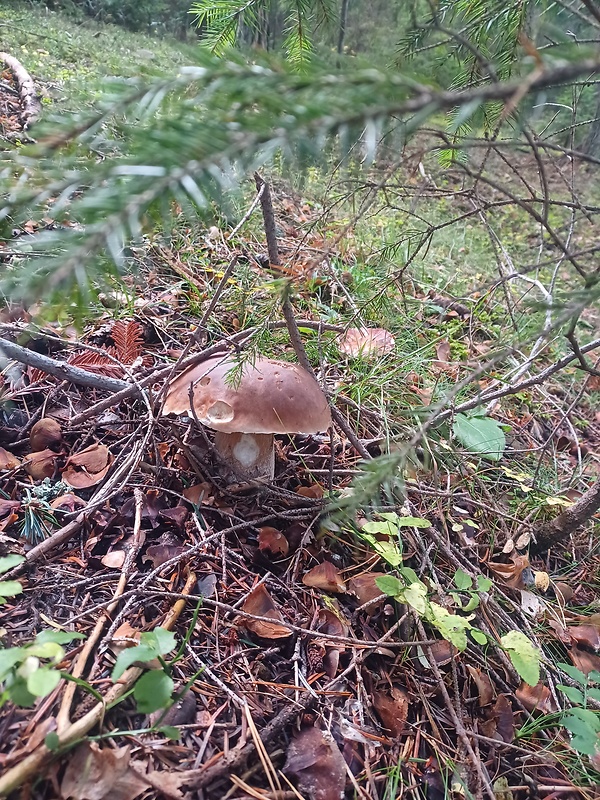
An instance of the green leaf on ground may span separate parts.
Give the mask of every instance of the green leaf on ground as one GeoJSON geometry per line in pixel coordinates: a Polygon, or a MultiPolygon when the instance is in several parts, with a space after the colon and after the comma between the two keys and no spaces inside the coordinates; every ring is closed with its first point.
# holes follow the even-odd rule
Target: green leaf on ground
{"type": "Polygon", "coordinates": [[[487,417],[469,416],[458,413],[455,418],[452,430],[455,437],[467,450],[474,454],[480,455],[484,458],[493,461],[498,461],[502,456],[506,446],[506,441],[504,433],[497,421],[487,417]]]}
{"type": "Polygon", "coordinates": [[[532,686],[536,686],[539,682],[540,678],[540,663],[541,655],[537,648],[533,645],[529,638],[519,631],[511,631],[500,638],[500,643],[507,652],[514,667],[523,681],[532,686]]]}
{"type": "Polygon", "coordinates": [[[468,619],[459,615],[450,614],[446,609],[436,603],[430,603],[427,618],[430,623],[439,630],[443,637],[461,651],[465,650],[467,646],[467,640],[466,631],[472,629],[472,627],[468,619]]]}

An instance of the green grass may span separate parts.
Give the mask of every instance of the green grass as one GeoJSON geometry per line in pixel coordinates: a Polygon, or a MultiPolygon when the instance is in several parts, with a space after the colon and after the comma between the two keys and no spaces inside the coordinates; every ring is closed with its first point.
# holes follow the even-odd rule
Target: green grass
{"type": "Polygon", "coordinates": [[[129,32],[117,26],[97,23],[88,18],[80,19],[46,9],[41,5],[13,0],[4,0],[0,6],[0,35],[3,49],[18,58],[42,90],[44,106],[54,113],[80,110],[93,104],[100,97],[103,80],[108,77],[164,72],[185,61],[185,46],[173,40],[155,38],[145,34],[129,32]]]}

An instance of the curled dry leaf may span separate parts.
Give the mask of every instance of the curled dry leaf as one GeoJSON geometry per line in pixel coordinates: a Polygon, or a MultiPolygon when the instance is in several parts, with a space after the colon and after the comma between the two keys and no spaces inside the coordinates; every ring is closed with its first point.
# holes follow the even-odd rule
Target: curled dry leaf
{"type": "Polygon", "coordinates": [[[409,708],[409,697],[405,691],[393,686],[389,692],[373,691],[373,705],[384,726],[391,734],[393,738],[397,738],[404,732],[409,708]]]}
{"type": "Polygon", "coordinates": [[[53,509],[67,511],[70,513],[74,512],[78,508],[84,508],[87,504],[83,499],[72,493],[65,493],[51,501],[50,505],[53,509]]]}
{"type": "Polygon", "coordinates": [[[15,501],[6,499],[0,497],[0,533],[18,520],[18,512],[20,509],[21,505],[20,501],[15,501]]]}
{"type": "Polygon", "coordinates": [[[376,584],[376,579],[385,575],[385,573],[377,572],[370,572],[354,576],[348,582],[347,590],[356,596],[360,606],[370,603],[366,611],[370,614],[374,614],[386,600],[387,596],[383,594],[376,584]],[[381,598],[378,603],[372,603],[377,598],[381,598]]]}
{"type": "Polygon", "coordinates": [[[544,714],[554,713],[559,710],[548,687],[546,687],[541,681],[535,686],[531,686],[523,681],[521,685],[514,694],[517,698],[528,711],[537,711],[544,714]]]}
{"type": "Polygon", "coordinates": [[[337,614],[327,609],[320,609],[318,613],[316,628],[318,631],[323,633],[338,636],[345,636],[348,634],[349,628],[348,624],[337,614]]]}
{"type": "Polygon", "coordinates": [[[208,482],[204,482],[192,485],[184,489],[182,493],[187,501],[194,505],[199,505],[207,502],[207,499],[210,495],[212,487],[208,482]]]}
{"type": "Polygon", "coordinates": [[[49,449],[46,449],[41,451],[32,453],[24,459],[23,464],[28,474],[35,480],[40,480],[53,477],[56,469],[57,459],[56,453],[49,449]]]}
{"type": "Polygon", "coordinates": [[[335,741],[329,732],[324,732],[316,728],[305,728],[290,742],[283,771],[285,775],[295,778],[300,792],[310,800],[341,800],[344,795],[346,780],[346,763],[335,741]]]}
{"type": "Polygon", "coordinates": [[[487,718],[481,724],[481,729],[484,734],[489,737],[507,743],[512,743],[514,736],[514,721],[512,707],[506,696],[501,694],[497,699],[493,707],[487,710],[487,718]]]}
{"type": "Polygon", "coordinates": [[[85,489],[100,483],[106,475],[113,461],[112,455],[105,445],[96,443],[69,457],[63,471],[62,478],[64,482],[76,489],[85,489]]]}
{"type": "Polygon", "coordinates": [[[488,566],[491,572],[509,586],[513,588],[524,588],[523,574],[524,570],[529,567],[529,558],[525,555],[520,555],[513,553],[511,555],[512,563],[489,562],[488,566]]]}
{"type": "Polygon", "coordinates": [[[272,618],[273,622],[245,618],[240,622],[249,630],[261,638],[270,639],[288,638],[292,633],[289,628],[281,624],[283,617],[264,585],[260,583],[247,597],[242,607],[244,612],[258,616],[272,618]]]}
{"type": "Polygon", "coordinates": [[[151,561],[155,569],[171,559],[184,553],[188,549],[184,546],[175,543],[163,542],[148,546],[142,561],[151,561]]]}
{"type": "Polygon", "coordinates": [[[62,443],[62,432],[60,424],[55,420],[49,417],[45,417],[37,422],[32,428],[30,434],[30,442],[31,450],[35,452],[50,449],[55,451],[59,449],[62,443]]]}
{"type": "Polygon", "coordinates": [[[574,645],[569,649],[569,656],[574,666],[578,668],[582,672],[587,675],[592,671],[600,671],[600,656],[585,651],[574,645]]]}
{"type": "Polygon", "coordinates": [[[478,690],[479,706],[483,707],[491,704],[494,697],[494,690],[491,680],[488,675],[481,670],[470,665],[466,665],[470,675],[478,690]]]}
{"type": "Polygon", "coordinates": [[[0,447],[0,471],[7,470],[11,470],[17,468],[21,465],[21,460],[11,452],[4,449],[5,448],[0,447]]]}
{"type": "Polygon", "coordinates": [[[377,356],[386,354],[394,350],[395,346],[395,342],[394,338],[387,330],[380,328],[349,328],[338,342],[338,349],[344,354],[352,357],[356,357],[360,356],[364,358],[371,356],[377,356]]]}
{"type": "MultiPolygon", "coordinates": [[[[349,628],[348,624],[339,616],[332,611],[325,609],[320,609],[317,616],[316,630],[326,635],[347,636],[349,628]]],[[[342,644],[333,643],[324,647],[324,650],[321,660],[323,669],[328,676],[333,679],[337,673],[339,661],[340,652],[345,649],[342,644]]],[[[319,641],[314,643],[323,647],[319,641]]]]}
{"type": "Polygon", "coordinates": [[[285,535],[275,528],[268,526],[259,528],[258,541],[260,551],[270,554],[276,557],[281,556],[285,557],[289,551],[289,544],[285,535]]]}
{"type": "Polygon", "coordinates": [[[302,581],[306,586],[336,593],[345,593],[346,589],[345,584],[338,569],[331,563],[331,562],[325,561],[313,568],[303,576],[302,581]]]}
{"type": "Polygon", "coordinates": [[[10,515],[21,508],[21,502],[17,500],[11,500],[0,497],[0,518],[10,515]]]}
{"type": "Polygon", "coordinates": [[[456,652],[450,642],[444,639],[438,639],[430,645],[428,649],[435,662],[439,666],[444,666],[450,663],[456,656],[456,652]]]}
{"type": "Polygon", "coordinates": [[[148,782],[129,768],[130,752],[129,747],[115,748],[108,747],[102,748],[95,742],[85,742],[77,747],[71,754],[60,786],[61,794],[64,799],[79,800],[132,800],[148,789],[148,782]]]}

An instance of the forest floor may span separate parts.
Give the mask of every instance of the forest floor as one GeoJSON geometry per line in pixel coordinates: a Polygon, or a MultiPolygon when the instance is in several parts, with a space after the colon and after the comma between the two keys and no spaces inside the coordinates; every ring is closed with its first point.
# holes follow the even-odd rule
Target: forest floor
{"type": "MultiPolygon", "coordinates": [[[[169,236],[155,235],[134,251],[137,273],[106,288],[79,330],[64,311],[56,322],[47,308],[4,305],[0,335],[99,378],[96,389],[13,361],[4,368],[0,438],[0,556],[24,557],[4,576],[22,585],[1,608],[0,791],[22,798],[282,798],[391,800],[398,798],[600,798],[600,655],[600,551],[597,521],[547,548],[536,547],[536,532],[600,478],[600,380],[569,363],[543,381],[535,379],[569,352],[557,338],[522,375],[523,385],[503,395],[513,360],[492,358],[513,324],[523,343],[544,317],[523,291],[504,294],[492,281],[494,252],[486,227],[469,222],[445,232],[444,219],[471,211],[451,170],[432,176],[426,137],[407,146],[402,170],[383,199],[361,215],[343,197],[352,181],[345,175],[326,187],[317,174],[299,191],[270,175],[282,269],[269,264],[259,204],[249,188],[212,219],[190,226],[182,218],[169,236]],[[288,291],[307,355],[339,416],[331,433],[277,436],[275,479],[231,482],[207,432],[192,420],[159,414],[169,366],[215,347],[297,361],[280,308],[288,291]],[[408,272],[392,246],[408,215],[390,212],[390,194],[415,217],[425,211],[437,235],[408,272]],[[491,405],[492,433],[467,415],[480,395],[491,405]],[[135,386],[120,401],[110,379],[135,386]],[[475,381],[466,381],[487,358],[491,364],[475,381]],[[362,340],[364,329],[380,330],[375,343],[362,340]],[[452,396],[454,415],[443,416],[443,401],[452,396]]],[[[93,38],[110,39],[114,75],[130,61],[131,34],[48,16],[43,48],[19,3],[8,25],[14,54],[29,68],[52,113],[94,102],[86,82],[101,69],[93,38]],[[70,38],[89,61],[63,50],[70,38]]],[[[515,256],[530,249],[534,234],[512,207],[495,224],[510,231],[501,244],[515,256]]],[[[10,150],[19,131],[19,113],[10,73],[0,83],[0,121],[10,150]]],[[[503,181],[536,181],[538,162],[519,155],[506,175],[502,163],[488,166],[503,181]]],[[[177,48],[139,35],[134,46],[165,64],[184,57],[177,48]]],[[[14,241],[33,236],[46,223],[34,219],[14,230],[14,241]]],[[[599,335],[598,310],[582,315],[590,340],[599,335]]],[[[594,230],[574,226],[575,245],[585,252],[594,230]]],[[[549,163],[546,178],[561,192],[560,167],[549,163]]],[[[368,179],[376,183],[386,166],[376,164],[368,179]]]]}

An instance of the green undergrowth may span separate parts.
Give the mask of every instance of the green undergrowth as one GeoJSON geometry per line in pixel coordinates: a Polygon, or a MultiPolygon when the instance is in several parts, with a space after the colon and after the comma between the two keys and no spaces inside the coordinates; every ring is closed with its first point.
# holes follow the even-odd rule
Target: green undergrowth
{"type": "Polygon", "coordinates": [[[80,19],[19,0],[4,0],[0,5],[0,36],[4,50],[19,59],[41,89],[45,116],[82,110],[93,105],[101,97],[104,78],[112,76],[126,77],[143,73],[160,74],[186,62],[185,46],[171,40],[128,31],[115,25],[97,23],[89,18],[80,19]]]}

